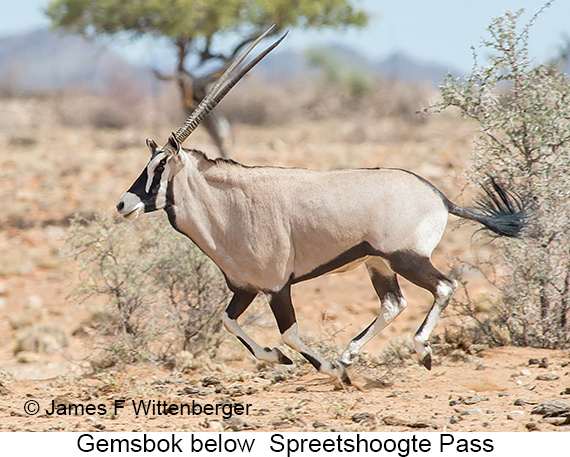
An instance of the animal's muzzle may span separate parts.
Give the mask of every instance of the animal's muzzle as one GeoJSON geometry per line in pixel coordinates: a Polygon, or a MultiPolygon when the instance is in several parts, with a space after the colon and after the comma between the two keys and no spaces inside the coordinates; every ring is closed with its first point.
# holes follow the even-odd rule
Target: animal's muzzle
{"type": "Polygon", "coordinates": [[[135,195],[128,192],[121,196],[116,206],[118,213],[126,219],[131,220],[137,218],[141,212],[144,212],[145,206],[143,202],[135,195]]]}

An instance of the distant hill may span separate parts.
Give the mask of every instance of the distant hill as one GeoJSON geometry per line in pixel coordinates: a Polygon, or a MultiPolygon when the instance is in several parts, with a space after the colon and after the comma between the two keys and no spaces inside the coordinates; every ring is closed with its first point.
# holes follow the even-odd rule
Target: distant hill
{"type": "MultiPolygon", "coordinates": [[[[423,82],[435,87],[439,86],[450,72],[454,75],[461,76],[462,72],[452,67],[430,62],[423,62],[415,60],[402,53],[395,53],[384,59],[371,61],[358,51],[342,44],[316,48],[320,53],[325,53],[342,67],[350,67],[357,68],[363,72],[388,79],[394,79],[414,83],[423,82]]],[[[264,79],[276,81],[287,81],[296,76],[313,71],[308,59],[311,49],[303,51],[284,51],[269,55],[260,65],[258,71],[263,74],[264,79]]]]}
{"type": "Polygon", "coordinates": [[[109,91],[118,81],[150,88],[154,77],[149,70],[133,66],[101,44],[90,41],[78,35],[56,33],[48,29],[41,29],[34,32],[6,37],[0,39],[0,89],[17,93],[42,92],[66,88],[76,88],[96,92],[109,91]]]}
{"type": "MultiPolygon", "coordinates": [[[[34,93],[73,88],[96,92],[114,91],[127,84],[131,87],[137,87],[146,92],[154,92],[158,86],[150,69],[136,66],[128,62],[101,43],[90,41],[78,35],[62,34],[46,29],[42,29],[29,33],[0,38],[0,91],[16,94],[34,93]]],[[[384,77],[416,82],[426,82],[432,85],[440,84],[450,68],[435,64],[418,62],[402,54],[395,54],[382,61],[372,62],[354,49],[339,45],[332,45],[322,50],[330,55],[342,66],[356,66],[366,72],[384,77]]],[[[260,65],[257,71],[266,81],[285,82],[299,75],[312,71],[307,56],[310,51],[284,51],[269,55],[260,65]]]]}
{"type": "Polygon", "coordinates": [[[428,62],[422,62],[414,60],[402,53],[395,53],[387,58],[378,62],[374,66],[374,72],[388,79],[396,79],[408,82],[426,82],[438,87],[442,84],[446,76],[450,73],[456,76],[463,76],[460,71],[449,66],[428,62]]]}

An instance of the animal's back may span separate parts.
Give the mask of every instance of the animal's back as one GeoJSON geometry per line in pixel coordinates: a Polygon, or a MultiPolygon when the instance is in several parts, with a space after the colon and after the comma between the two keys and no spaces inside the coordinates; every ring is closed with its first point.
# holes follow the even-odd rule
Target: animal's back
{"type": "Polygon", "coordinates": [[[256,193],[266,193],[273,207],[283,218],[283,222],[288,229],[296,265],[303,265],[303,271],[297,271],[298,275],[306,274],[366,241],[376,251],[388,254],[399,251],[411,251],[428,256],[439,242],[446,225],[448,212],[442,194],[428,182],[412,173],[397,169],[358,169],[354,170],[318,171],[299,169],[260,169],[252,182],[256,193]]]}

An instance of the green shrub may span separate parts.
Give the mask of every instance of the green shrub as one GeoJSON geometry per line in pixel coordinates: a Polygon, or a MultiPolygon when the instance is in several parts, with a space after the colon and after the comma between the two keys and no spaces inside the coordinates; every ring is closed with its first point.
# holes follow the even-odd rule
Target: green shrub
{"type": "MultiPolygon", "coordinates": [[[[523,10],[494,19],[488,29],[490,37],[482,43],[483,50],[492,53],[487,65],[479,64],[475,50],[473,71],[464,79],[448,77],[441,89],[443,101],[430,109],[435,112],[452,107],[458,109],[463,116],[476,120],[480,127],[474,145],[473,167],[466,173],[470,183],[476,188],[490,176],[499,178],[531,205],[531,215],[524,239],[497,239],[495,254],[490,263],[498,276],[491,275],[501,293],[492,316],[493,325],[507,328],[513,344],[553,348],[570,347],[570,83],[569,76],[549,66],[534,63],[528,53],[529,32],[536,19],[552,2],[548,2],[525,26],[518,26],[523,10]]],[[[489,273],[488,265],[480,262],[477,267],[489,273]]]]}

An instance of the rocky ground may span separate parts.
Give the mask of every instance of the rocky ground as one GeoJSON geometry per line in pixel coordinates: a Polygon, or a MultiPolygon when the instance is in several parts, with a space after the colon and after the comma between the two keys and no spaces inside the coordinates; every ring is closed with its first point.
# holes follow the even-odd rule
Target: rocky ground
{"type": "MultiPolygon", "coordinates": [[[[130,184],[148,160],[143,138],[165,139],[169,130],[160,127],[114,130],[62,125],[51,100],[1,100],[7,123],[0,128],[0,271],[0,427],[7,431],[220,431],[224,430],[293,431],[570,431],[570,352],[559,350],[468,345],[436,352],[433,370],[428,372],[410,355],[408,342],[430,306],[430,295],[405,282],[403,288],[409,307],[399,319],[367,345],[360,361],[348,370],[356,387],[344,387],[319,374],[294,353],[286,352],[296,363],[291,367],[270,367],[257,363],[239,343],[229,338],[213,360],[198,360],[179,369],[163,364],[111,367],[95,373],[90,365],[96,349],[89,337],[76,330],[104,303],[101,298],[81,303],[69,297],[75,286],[77,265],[61,256],[70,214],[112,211],[117,198],[130,184]]],[[[450,198],[463,200],[461,170],[467,165],[474,126],[454,117],[439,117],[413,124],[393,119],[294,123],[281,127],[240,127],[234,135],[234,158],[246,164],[300,166],[319,168],[391,166],[411,169],[437,184],[450,198]]],[[[301,335],[314,344],[331,343],[340,349],[376,316],[377,302],[365,271],[358,269],[345,274],[328,276],[295,286],[294,295],[301,335]]],[[[470,259],[474,251],[483,252],[490,248],[470,238],[474,227],[450,225],[433,260],[443,271],[454,256],[470,259]]],[[[248,329],[262,344],[280,345],[278,333],[263,302],[258,310],[270,324],[248,329]]],[[[475,274],[468,277],[471,296],[487,293],[490,286],[475,274]]],[[[193,147],[211,148],[204,133],[197,132],[193,147]]],[[[443,319],[434,332],[441,335],[451,320],[443,319]]]]}

